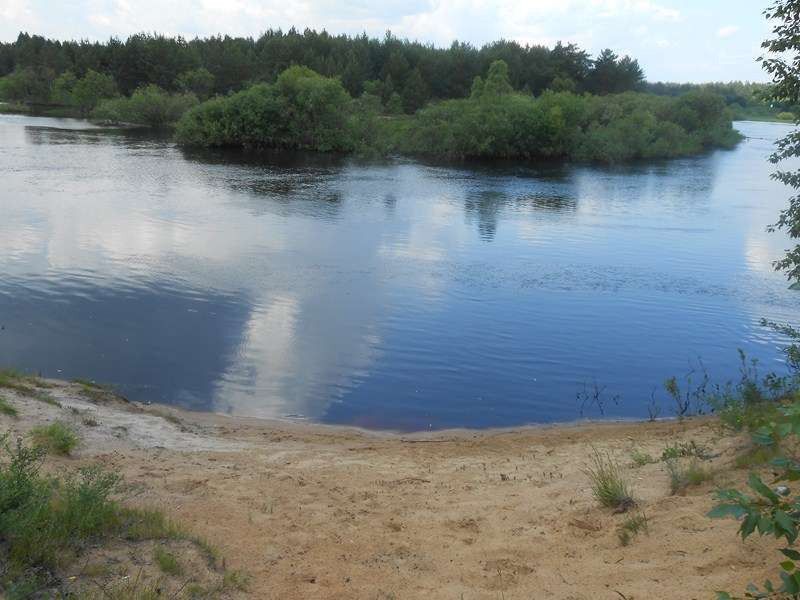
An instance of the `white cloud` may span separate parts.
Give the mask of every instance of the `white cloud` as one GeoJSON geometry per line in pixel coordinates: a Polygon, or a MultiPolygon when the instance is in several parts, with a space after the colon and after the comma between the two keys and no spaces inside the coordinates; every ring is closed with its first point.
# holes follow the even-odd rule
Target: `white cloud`
{"type": "Polygon", "coordinates": [[[717,37],[722,38],[727,38],[732,36],[739,32],[740,27],[733,25],[729,25],[720,28],[717,32],[717,37]]]}

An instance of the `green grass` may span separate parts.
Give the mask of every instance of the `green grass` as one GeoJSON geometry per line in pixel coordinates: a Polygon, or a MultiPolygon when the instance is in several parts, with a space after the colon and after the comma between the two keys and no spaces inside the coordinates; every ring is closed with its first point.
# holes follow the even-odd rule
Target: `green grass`
{"type": "Polygon", "coordinates": [[[93,590],[80,596],[86,600],[163,600],[165,597],[163,593],[161,582],[148,583],[140,581],[139,575],[135,579],[112,584],[108,586],[101,586],[99,590],[93,590]]]}
{"type": "Polygon", "coordinates": [[[671,458],[665,461],[666,468],[669,476],[670,490],[671,495],[682,494],[690,487],[697,486],[712,479],[713,475],[711,471],[702,467],[698,461],[694,459],[687,465],[682,465],[678,459],[671,458]]]}
{"type": "Polygon", "coordinates": [[[23,395],[29,396],[35,393],[35,383],[38,378],[27,376],[15,370],[9,369],[0,370],[0,388],[10,389],[23,395]]]}
{"type": "Polygon", "coordinates": [[[619,526],[617,532],[619,541],[621,545],[625,546],[629,545],[633,538],[641,532],[648,533],[648,519],[644,512],[627,517],[619,526]]]}
{"type": "MultiPolygon", "coordinates": [[[[84,468],[68,476],[51,477],[40,472],[44,450],[27,446],[19,439],[15,446],[9,445],[7,436],[0,436],[0,550],[0,596],[19,600],[39,597],[41,590],[58,585],[58,571],[74,561],[84,549],[111,539],[125,539],[129,541],[183,539],[192,541],[204,553],[216,553],[209,544],[187,534],[158,510],[125,507],[113,498],[119,491],[120,477],[96,467],[84,468]]],[[[137,580],[102,589],[102,595],[85,594],[78,597],[126,600],[146,600],[163,597],[159,585],[141,583],[137,580]]],[[[163,572],[173,575],[181,572],[177,558],[162,548],[155,551],[154,558],[163,572]]],[[[231,575],[227,581],[228,587],[237,588],[245,580],[238,575],[231,575]]],[[[214,589],[221,589],[226,585],[224,576],[214,589]]]]}
{"type": "Polygon", "coordinates": [[[622,472],[620,465],[612,459],[608,453],[603,454],[593,447],[592,452],[591,465],[584,471],[590,480],[593,496],[602,506],[622,511],[626,511],[635,505],[631,485],[622,472]]]}
{"type": "Polygon", "coordinates": [[[70,426],[61,421],[57,421],[49,425],[35,427],[30,432],[35,447],[40,448],[49,453],[65,456],[70,455],[80,442],[78,435],[70,426]]]}
{"type": "Polygon", "coordinates": [[[146,508],[124,508],[119,511],[125,525],[123,535],[127,540],[136,541],[159,539],[188,539],[182,528],[158,510],[146,508]]]}
{"type": "Polygon", "coordinates": [[[44,390],[54,386],[41,378],[36,376],[26,375],[18,371],[11,369],[4,369],[0,371],[0,388],[9,389],[21,395],[32,398],[45,403],[61,407],[60,403],[44,390]]]}
{"type": "Polygon", "coordinates": [[[106,385],[100,384],[94,381],[78,378],[80,379],[73,379],[71,382],[80,386],[80,393],[94,402],[100,402],[108,400],[113,394],[112,388],[106,385]]]}
{"type": "Polygon", "coordinates": [[[0,537],[4,542],[0,551],[0,563],[6,562],[7,568],[0,578],[5,587],[23,584],[31,575],[51,570],[66,562],[89,541],[119,526],[118,506],[110,497],[118,481],[118,476],[93,468],[82,469],[72,476],[53,479],[40,474],[41,450],[24,446],[20,440],[14,448],[3,439],[2,444],[8,459],[0,464],[0,537]]]}
{"type": "Polygon", "coordinates": [[[0,413],[7,416],[16,417],[18,413],[17,409],[4,397],[0,396],[0,413]]]}
{"type": "Polygon", "coordinates": [[[182,574],[183,570],[176,556],[161,546],[156,546],[154,553],[154,560],[162,572],[169,575],[178,575],[182,574]]]}

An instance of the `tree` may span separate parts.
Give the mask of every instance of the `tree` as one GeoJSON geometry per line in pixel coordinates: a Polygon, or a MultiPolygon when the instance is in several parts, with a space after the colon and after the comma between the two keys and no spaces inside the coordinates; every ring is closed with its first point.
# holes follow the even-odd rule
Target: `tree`
{"type": "MultiPolygon", "coordinates": [[[[773,100],[790,104],[800,104],[800,64],[797,59],[800,48],[800,0],[779,0],[764,12],[766,17],[774,21],[773,33],[774,37],[763,42],[762,46],[766,51],[765,56],[761,58],[764,69],[772,76],[774,85],[770,95],[773,100]]],[[[800,238],[800,197],[797,193],[789,198],[788,207],[781,212],[777,221],[770,229],[785,230],[794,241],[800,238]]],[[[778,142],[778,150],[771,156],[771,161],[776,164],[786,159],[800,156],[800,130],[796,130],[778,142]]],[[[776,269],[785,271],[789,280],[796,283],[800,281],[800,244],[795,244],[794,248],[787,251],[784,257],[775,263],[776,269]]],[[[773,177],[795,190],[800,190],[800,170],[776,172],[773,177]]]]}
{"type": "Polygon", "coordinates": [[[118,93],[113,79],[108,75],[102,74],[92,70],[89,70],[86,75],[75,83],[73,88],[72,95],[74,102],[80,109],[82,114],[87,115],[103,99],[114,97],[118,93]]]}
{"type": "Polygon", "coordinates": [[[66,71],[54,80],[52,92],[52,101],[57,104],[68,105],[73,104],[73,91],[78,78],[70,71],[66,71]]]}
{"type": "Polygon", "coordinates": [[[179,75],[176,81],[176,85],[179,90],[185,93],[192,93],[200,99],[203,100],[210,96],[214,88],[215,79],[212,73],[203,67],[190,70],[179,75]]]}
{"type": "Polygon", "coordinates": [[[0,79],[0,98],[10,101],[23,102],[45,103],[49,100],[51,80],[47,73],[40,69],[30,67],[16,70],[10,74],[0,79]]]}
{"type": "Polygon", "coordinates": [[[414,68],[407,78],[403,89],[402,96],[403,107],[407,113],[414,113],[424,105],[428,98],[428,91],[418,68],[414,68]]]}
{"type": "Polygon", "coordinates": [[[387,114],[392,115],[398,115],[403,114],[404,111],[403,100],[401,96],[395,92],[390,96],[385,108],[387,114]]]}
{"type": "Polygon", "coordinates": [[[509,94],[513,91],[509,78],[508,65],[502,60],[496,60],[490,65],[483,88],[482,97],[494,97],[509,94]]]}

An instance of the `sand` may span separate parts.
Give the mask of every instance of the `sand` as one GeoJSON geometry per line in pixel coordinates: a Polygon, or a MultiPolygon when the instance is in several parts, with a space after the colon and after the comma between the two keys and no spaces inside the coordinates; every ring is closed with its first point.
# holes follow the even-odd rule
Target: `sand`
{"type": "Polygon", "coordinates": [[[47,469],[61,470],[99,462],[124,476],[129,504],[157,506],[220,548],[228,568],[242,569],[251,575],[248,598],[433,599],[713,599],[715,590],[742,591],[748,582],[775,576],[777,542],[767,539],[738,540],[736,521],[707,519],[716,486],[741,485],[748,474],[731,463],[748,441],[724,434],[713,419],[635,423],[590,423],[481,432],[451,431],[413,435],[378,433],[338,427],[241,419],[130,403],[108,398],[88,398],[78,385],[55,382],[49,392],[63,403],[61,408],[3,390],[20,412],[18,419],[0,415],[0,430],[23,436],[32,426],[59,419],[71,422],[84,439],[72,458],[47,458],[47,469]],[[584,473],[593,446],[614,455],[624,466],[650,526],[627,546],[621,545],[616,528],[628,517],[597,506],[584,473]],[[633,467],[629,453],[635,448],[658,457],[667,444],[693,440],[715,456],[704,464],[715,472],[714,481],[689,489],[685,495],[671,496],[663,463],[633,467]]]}

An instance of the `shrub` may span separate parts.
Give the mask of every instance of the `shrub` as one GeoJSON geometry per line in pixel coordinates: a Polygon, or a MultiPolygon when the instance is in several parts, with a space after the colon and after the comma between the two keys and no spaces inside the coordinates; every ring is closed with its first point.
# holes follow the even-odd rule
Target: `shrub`
{"type": "Polygon", "coordinates": [[[613,460],[608,453],[602,455],[596,448],[592,448],[592,465],[584,470],[590,480],[593,496],[602,506],[616,509],[622,513],[635,505],[630,484],[624,476],[618,463],[613,460]]]}
{"type": "Polygon", "coordinates": [[[118,477],[95,468],[81,469],[77,475],[60,480],[47,479],[39,473],[41,450],[24,447],[19,440],[13,449],[4,440],[3,447],[10,459],[0,465],[0,536],[4,541],[9,563],[9,573],[13,579],[32,569],[41,568],[52,569],[88,540],[115,527],[118,522],[116,504],[109,498],[118,481],[118,477]]]}
{"type": "Polygon", "coordinates": [[[643,451],[637,449],[633,449],[630,454],[634,466],[640,467],[657,462],[650,454],[643,451]]]}
{"type": "MultiPolygon", "coordinates": [[[[485,81],[476,77],[470,97],[428,104],[409,119],[379,118],[379,86],[371,85],[358,100],[351,99],[338,80],[326,78],[305,67],[291,67],[282,73],[275,84],[258,84],[225,98],[212,98],[186,113],[177,126],[177,140],[185,145],[287,148],[350,152],[402,153],[465,158],[564,158],[612,163],[645,158],[683,156],[712,147],[733,145],[741,138],[733,129],[730,117],[720,96],[705,92],[678,99],[631,92],[601,97],[549,91],[536,98],[529,94],[513,92],[505,62],[494,61],[485,81]]],[[[400,114],[399,96],[389,94],[387,111],[400,114]]],[[[424,93],[405,97],[406,109],[416,105],[424,93]]]]}
{"type": "Polygon", "coordinates": [[[324,77],[305,67],[295,66],[283,71],[274,84],[259,84],[225,98],[214,98],[188,111],[178,123],[176,132],[179,142],[189,145],[214,146],[245,146],[273,148],[306,149],[324,151],[354,151],[356,147],[353,137],[353,124],[350,118],[354,106],[351,99],[338,80],[324,77]]]}
{"type": "Polygon", "coordinates": [[[79,437],[70,426],[60,421],[58,421],[46,426],[39,426],[32,429],[30,433],[36,447],[44,450],[48,452],[65,456],[70,454],[79,443],[79,437]]]}
{"type": "Polygon", "coordinates": [[[92,113],[92,118],[116,123],[123,123],[147,126],[153,128],[163,128],[178,121],[185,112],[197,104],[197,98],[193,93],[170,94],[157,86],[150,84],[137,89],[130,97],[123,97],[102,101],[92,113]]]}

